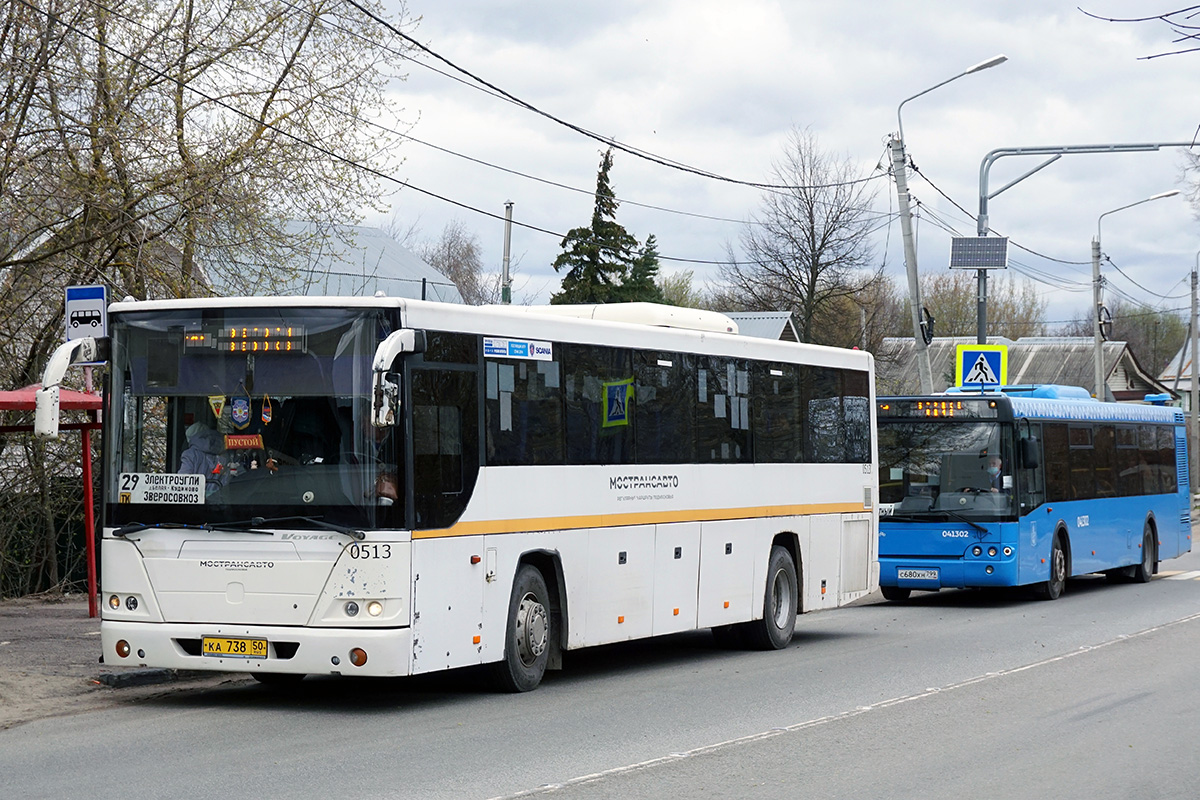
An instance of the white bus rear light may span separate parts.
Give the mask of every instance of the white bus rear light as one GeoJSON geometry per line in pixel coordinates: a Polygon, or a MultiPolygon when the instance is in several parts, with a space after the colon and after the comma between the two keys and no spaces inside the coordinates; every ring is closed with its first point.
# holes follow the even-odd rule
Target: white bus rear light
{"type": "Polygon", "coordinates": [[[115,610],[120,608],[121,602],[120,597],[114,594],[108,599],[108,603],[111,609],[115,610]]]}
{"type": "Polygon", "coordinates": [[[367,605],[367,613],[373,617],[379,617],[383,611],[383,604],[378,601],[370,601],[367,605]]]}
{"type": "Polygon", "coordinates": [[[359,607],[357,603],[352,601],[346,603],[344,610],[347,615],[351,617],[356,616],[359,612],[359,607]]]}

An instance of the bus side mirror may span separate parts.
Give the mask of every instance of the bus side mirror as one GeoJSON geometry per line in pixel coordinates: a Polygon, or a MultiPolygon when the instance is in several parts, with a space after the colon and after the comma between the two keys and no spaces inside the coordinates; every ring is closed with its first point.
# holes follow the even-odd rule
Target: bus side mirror
{"type": "Polygon", "coordinates": [[[1024,438],[1019,440],[1020,453],[1022,466],[1031,469],[1037,468],[1040,464],[1038,441],[1036,438],[1024,438]]]}
{"type": "Polygon", "coordinates": [[[424,330],[402,329],[393,332],[381,342],[377,349],[373,360],[372,409],[371,415],[373,426],[384,427],[392,425],[395,420],[395,410],[399,404],[399,382],[398,375],[392,371],[397,358],[403,354],[424,352],[426,348],[426,335],[424,330]]]}

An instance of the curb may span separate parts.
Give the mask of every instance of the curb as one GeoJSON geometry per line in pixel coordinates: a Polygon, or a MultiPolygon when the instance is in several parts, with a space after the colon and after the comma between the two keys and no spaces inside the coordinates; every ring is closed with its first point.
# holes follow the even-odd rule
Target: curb
{"type": "Polygon", "coordinates": [[[118,672],[103,672],[96,678],[96,682],[113,688],[122,688],[158,684],[186,679],[190,679],[213,674],[205,671],[181,670],[165,668],[144,668],[118,672]]]}

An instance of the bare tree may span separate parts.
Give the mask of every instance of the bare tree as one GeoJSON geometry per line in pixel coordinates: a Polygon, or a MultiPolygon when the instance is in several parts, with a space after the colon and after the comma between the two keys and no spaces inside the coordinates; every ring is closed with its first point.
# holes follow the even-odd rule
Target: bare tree
{"type": "MultiPolygon", "coordinates": [[[[0,336],[0,385],[16,388],[33,382],[63,332],[63,286],[104,283],[115,297],[170,297],[267,289],[294,272],[292,255],[335,225],[355,222],[382,195],[375,176],[393,165],[400,137],[367,120],[390,107],[385,92],[407,49],[377,22],[339,0],[264,0],[258,3],[200,3],[195,0],[110,0],[95,2],[0,0],[0,336]]],[[[0,442],[0,454],[9,466],[0,480],[0,593],[23,593],[61,587],[71,574],[72,531],[79,516],[80,480],[71,450],[36,442],[18,433],[0,442]]],[[[382,2],[365,0],[379,15],[382,2]]],[[[9,424],[29,421],[11,414],[9,424]]]]}
{"type": "MultiPolygon", "coordinates": [[[[934,318],[934,335],[939,337],[974,336],[977,332],[977,298],[976,277],[974,271],[949,270],[925,273],[921,277],[921,291],[923,302],[934,318]]],[[[1044,319],[1047,306],[1045,299],[1038,296],[1034,283],[1027,279],[1018,280],[993,276],[988,285],[988,317],[989,329],[993,334],[1015,339],[1025,336],[1045,335],[1044,319]]],[[[902,336],[906,333],[901,327],[897,327],[894,334],[902,336]]]]}
{"type": "MultiPolygon", "coordinates": [[[[1134,304],[1117,298],[1107,304],[1112,321],[1110,340],[1126,342],[1140,364],[1157,377],[1179,352],[1185,341],[1187,325],[1177,312],[1152,308],[1148,305],[1134,304]]],[[[1090,306],[1070,322],[1062,326],[1057,333],[1063,336],[1078,336],[1091,338],[1095,335],[1090,306]]],[[[1190,351],[1184,356],[1190,359],[1190,351]]]]}
{"type": "Polygon", "coordinates": [[[462,222],[454,220],[445,225],[438,240],[424,243],[417,251],[424,261],[449,278],[458,289],[465,303],[472,305],[499,303],[501,291],[501,275],[487,275],[484,270],[481,245],[477,235],[468,231],[462,222]]]}
{"type": "Polygon", "coordinates": [[[721,267],[719,293],[736,306],[730,310],[788,310],[794,314],[802,340],[830,344],[841,335],[842,302],[867,292],[882,274],[882,267],[875,267],[869,239],[873,223],[870,212],[875,193],[858,179],[859,173],[850,161],[838,161],[819,149],[815,136],[809,130],[792,130],[784,157],[772,166],[773,182],[795,188],[764,192],[759,212],[753,214],[739,236],[744,257],[740,260],[729,245],[727,263],[721,267]]]}

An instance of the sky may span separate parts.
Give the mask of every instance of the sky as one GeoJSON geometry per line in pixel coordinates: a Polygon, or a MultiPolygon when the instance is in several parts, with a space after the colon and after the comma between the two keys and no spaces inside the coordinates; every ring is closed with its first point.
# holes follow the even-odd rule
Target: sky
{"type": "MultiPolygon", "coordinates": [[[[999,148],[1192,141],[1200,126],[1200,52],[1147,59],[1178,48],[1171,30],[1161,22],[1117,24],[1089,18],[1078,7],[1103,17],[1147,16],[1184,6],[1182,0],[646,0],[441,0],[408,0],[406,32],[451,62],[562,120],[671,160],[737,180],[767,182],[794,129],[811,130],[823,152],[855,164],[856,175],[878,175],[900,102],[1001,53],[1007,63],[960,78],[903,105],[905,147],[920,173],[908,179],[918,208],[917,245],[920,274],[948,269],[951,236],[975,236],[984,155],[999,148]]],[[[1084,316],[1091,302],[1091,239],[1100,231],[1107,293],[1159,308],[1188,309],[1189,277],[1200,253],[1200,226],[1188,200],[1183,147],[1152,152],[1067,155],[988,201],[991,228],[1011,238],[1009,278],[1035,277],[1051,324],[1084,316]],[[1104,216],[1106,212],[1174,188],[1184,193],[1104,216]]],[[[602,144],[542,116],[426,68],[453,71],[429,56],[420,56],[391,90],[409,134],[395,178],[502,218],[506,200],[514,203],[514,220],[560,234],[589,222],[602,144]],[[461,156],[541,179],[516,176],[461,156]]],[[[618,151],[609,177],[621,204],[616,220],[640,240],[656,235],[664,273],[692,270],[697,287],[718,277],[715,264],[673,262],[672,258],[720,263],[762,201],[761,190],[682,172],[618,151]]],[[[487,272],[500,271],[505,223],[417,191],[390,187],[390,215],[369,215],[364,224],[414,226],[429,240],[456,220],[480,239],[487,272]]],[[[545,303],[560,285],[551,263],[561,250],[559,237],[513,226],[514,302],[545,303]]],[[[905,287],[900,224],[882,215],[874,237],[877,259],[905,287]]],[[[986,175],[992,193],[1045,160],[1037,155],[997,159],[986,175]]],[[[885,176],[871,182],[879,215],[896,214],[895,184],[885,176]]]]}

